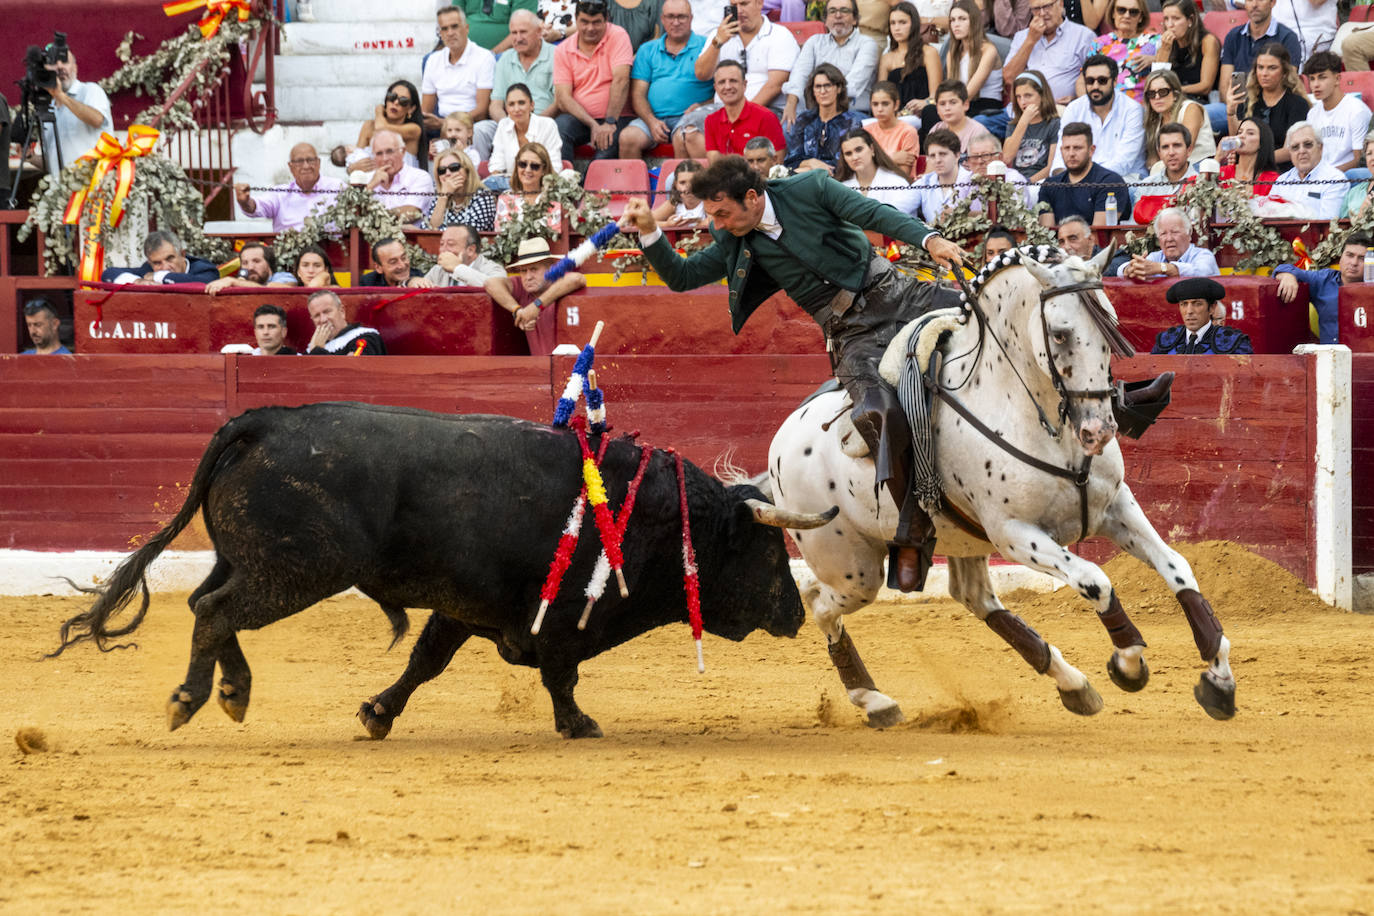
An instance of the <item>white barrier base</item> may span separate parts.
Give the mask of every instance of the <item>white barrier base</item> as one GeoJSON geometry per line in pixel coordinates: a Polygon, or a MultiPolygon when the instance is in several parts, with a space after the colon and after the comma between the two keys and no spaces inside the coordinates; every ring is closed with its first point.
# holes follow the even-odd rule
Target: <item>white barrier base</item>
{"type": "MultiPolygon", "coordinates": [[[[62,578],[68,578],[82,585],[94,585],[106,578],[128,554],[100,551],[47,552],[14,550],[0,550],[0,596],[67,595],[78,594],[62,578]]],[[[149,567],[148,578],[150,590],[157,592],[189,592],[198,586],[213,568],[213,551],[166,551],[149,567]]],[[[1048,593],[1061,585],[1053,578],[1018,565],[998,565],[990,567],[993,585],[1000,593],[1022,588],[1048,593]]],[[[925,592],[905,594],[884,588],[878,598],[885,601],[913,601],[948,597],[948,568],[940,563],[931,570],[925,592]]],[[[794,559],[791,563],[794,577],[800,576],[807,569],[802,561],[794,559]]]]}

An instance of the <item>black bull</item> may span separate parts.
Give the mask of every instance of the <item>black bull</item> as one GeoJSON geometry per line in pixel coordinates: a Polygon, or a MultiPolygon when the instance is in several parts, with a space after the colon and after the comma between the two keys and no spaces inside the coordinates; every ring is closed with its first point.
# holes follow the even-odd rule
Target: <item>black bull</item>
{"type": "MultiPolygon", "coordinates": [[[[188,675],[168,701],[169,726],[174,729],[187,722],[210,697],[216,662],[222,673],[217,702],[238,722],[248,706],[252,676],[235,633],[275,622],[355,585],[382,606],[398,640],[407,629],[406,607],[433,609],[399,681],[363,705],[359,715],[372,737],[383,738],[417,686],[438,675],[470,635],[492,639],[505,661],[539,668],[561,733],[570,737],[597,736],[601,731],[573,700],[580,662],[661,625],[686,621],[678,484],[672,456],[656,451],[646,471],[624,539],[624,570],[631,596],[622,600],[613,582],[582,631],[576,625],[600,542],[589,508],[569,571],[538,636],[529,634],[541,586],[582,481],[580,449],[574,433],[507,417],[439,415],[416,410],[349,404],[251,410],[223,426],[208,445],[178,516],[125,560],[100,589],[91,609],[63,624],[59,650],[89,639],[104,652],[140,625],[149,606],[145,569],[202,508],[216,555],[213,571],[188,599],[195,616],[188,675]],[[110,624],[141,589],[141,606],[125,624],[110,624]]],[[[805,616],[778,524],[811,528],[834,515],[778,519],[751,485],[726,487],[689,463],[684,463],[692,538],[702,582],[702,615],[706,631],[738,642],[757,628],[777,636],[795,636],[805,616]]],[[[624,437],[610,442],[602,466],[612,506],[618,508],[640,460],[640,448],[624,437]]]]}

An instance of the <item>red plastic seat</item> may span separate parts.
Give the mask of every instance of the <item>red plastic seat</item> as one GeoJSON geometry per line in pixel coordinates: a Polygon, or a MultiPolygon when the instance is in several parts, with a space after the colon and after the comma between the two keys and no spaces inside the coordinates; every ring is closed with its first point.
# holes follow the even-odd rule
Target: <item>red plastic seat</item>
{"type": "Polygon", "coordinates": [[[1148,31],[1152,33],[1158,34],[1162,31],[1163,25],[1163,12],[1151,12],[1149,18],[1148,31]]]}
{"type": "Polygon", "coordinates": [[[1229,10],[1208,12],[1203,14],[1204,27],[1220,41],[1224,42],[1226,35],[1235,27],[1248,21],[1247,14],[1241,10],[1229,10]]]}
{"type": "Polygon", "coordinates": [[[622,215],[629,198],[634,196],[649,197],[652,190],[647,165],[643,160],[602,159],[593,161],[589,164],[583,187],[589,191],[604,193],[609,196],[608,213],[614,220],[622,215]]]}
{"type": "Polygon", "coordinates": [[[809,20],[807,21],[778,23],[791,32],[797,41],[798,45],[803,45],[808,39],[825,31],[825,22],[809,20]]]}
{"type": "Polygon", "coordinates": [[[1363,6],[1355,6],[1350,9],[1348,21],[1357,22],[1362,22],[1369,21],[1374,18],[1374,6],[1365,5],[1363,6]]]}
{"type": "Polygon", "coordinates": [[[1348,93],[1358,93],[1365,105],[1374,111],[1374,71],[1368,70],[1364,71],[1349,71],[1341,73],[1340,80],[1342,91],[1348,93]]]}

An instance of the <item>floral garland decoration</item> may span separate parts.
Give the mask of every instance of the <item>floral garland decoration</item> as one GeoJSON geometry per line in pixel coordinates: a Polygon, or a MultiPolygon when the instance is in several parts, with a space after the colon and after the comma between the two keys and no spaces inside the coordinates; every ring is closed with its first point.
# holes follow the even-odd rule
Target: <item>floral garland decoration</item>
{"type": "MultiPolygon", "coordinates": [[[[1252,195],[1250,185],[1238,182],[1224,185],[1208,177],[1204,177],[1191,183],[1176,194],[1170,204],[1187,212],[1198,234],[1212,231],[1216,223],[1230,223],[1213,243],[1214,249],[1228,246],[1245,255],[1234,267],[1235,272],[1252,273],[1259,268],[1270,268],[1292,260],[1293,252],[1291,246],[1274,227],[1267,225],[1251,208],[1252,195]]],[[[1148,236],[1153,239],[1152,227],[1148,236]]]]}
{"type": "MultiPolygon", "coordinates": [[[[177,163],[161,155],[154,154],[140,158],[125,208],[136,212],[146,207],[150,221],[159,227],[176,233],[186,244],[188,252],[218,263],[232,257],[232,250],[227,241],[205,237],[202,227],[205,220],[204,204],[200,194],[177,163]]],[[[23,241],[36,229],[44,233],[44,269],[48,276],[58,275],[76,263],[79,253],[75,248],[76,232],[69,233],[63,221],[64,214],[73,195],[89,187],[97,163],[88,159],[74,162],[55,177],[49,175],[41,179],[34,193],[28,217],[17,233],[18,240],[23,241]]],[[[111,169],[91,197],[113,198],[118,175],[111,169]]],[[[95,239],[104,247],[114,230],[106,224],[101,226],[95,239]]]]}
{"type": "Polygon", "coordinates": [[[218,83],[233,51],[266,22],[256,12],[243,22],[227,17],[216,32],[207,39],[195,24],[188,25],[185,32],[162,42],[158,48],[146,55],[135,56],[132,45],[144,37],[132,31],[128,32],[115,50],[123,66],[98,83],[107,94],[130,90],[137,96],[147,96],[153,103],[133,118],[136,123],[154,123],[163,131],[194,128],[196,123],[190,99],[203,96],[218,83]],[[162,111],[167,99],[194,71],[195,77],[192,86],[163,116],[162,111]]]}
{"type": "MultiPolygon", "coordinates": [[[[341,240],[348,230],[357,228],[369,246],[388,239],[404,239],[403,225],[393,211],[386,208],[378,198],[362,186],[349,186],[340,191],[331,205],[306,217],[300,228],[279,233],[273,246],[279,265],[293,265],[305,249],[326,239],[341,240]]],[[[406,243],[406,249],[413,267],[427,272],[436,262],[435,257],[413,243],[406,243]]]]}

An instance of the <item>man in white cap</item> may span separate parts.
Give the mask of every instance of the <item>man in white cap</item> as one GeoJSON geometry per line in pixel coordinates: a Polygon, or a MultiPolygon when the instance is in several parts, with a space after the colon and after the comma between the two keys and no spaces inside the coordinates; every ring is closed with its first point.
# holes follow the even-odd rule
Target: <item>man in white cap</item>
{"type": "Polygon", "coordinates": [[[507,265],[508,276],[488,279],[484,287],[495,303],[511,313],[517,327],[526,332],[531,355],[540,356],[551,355],[556,343],[556,311],[553,306],[562,297],[585,288],[587,284],[582,274],[570,270],[551,284],[545,277],[545,272],[560,260],[562,256],[551,253],[547,241],[541,237],[532,237],[521,242],[514,261],[507,265]]]}

